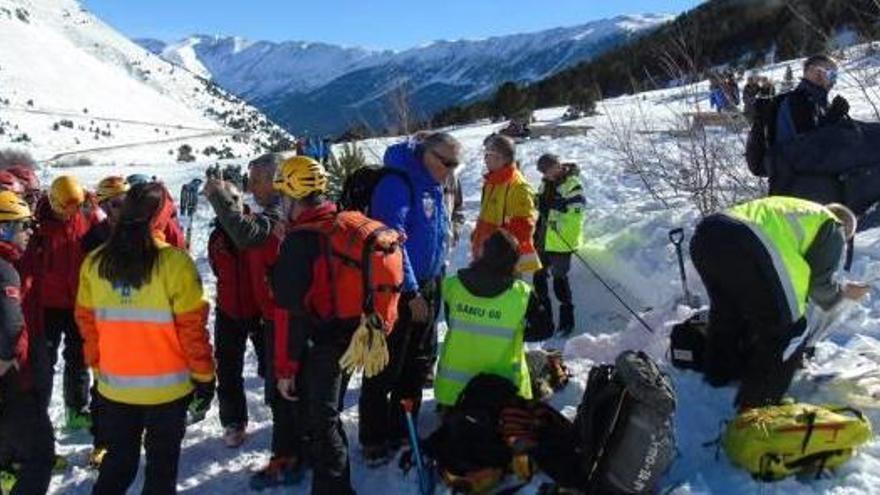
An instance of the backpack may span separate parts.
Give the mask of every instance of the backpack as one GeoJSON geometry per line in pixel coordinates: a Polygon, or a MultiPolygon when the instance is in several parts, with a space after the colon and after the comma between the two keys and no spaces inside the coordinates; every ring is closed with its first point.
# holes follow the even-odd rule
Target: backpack
{"type": "Polygon", "coordinates": [[[444,414],[441,426],[424,442],[425,454],[435,461],[444,481],[466,479],[475,473],[494,475],[499,482],[513,461],[513,453],[502,437],[499,426],[502,410],[505,406],[524,400],[518,397],[517,387],[507,379],[491,374],[479,374],[470,381],[460,395],[455,405],[444,414]]]}
{"type": "Polygon", "coordinates": [[[644,352],[626,351],[617,357],[614,365],[600,365],[591,369],[582,401],[578,408],[575,423],[580,445],[580,469],[586,474],[587,486],[583,487],[587,493],[602,494],[631,494],[654,493],[661,478],[675,458],[675,445],[673,416],[676,405],[676,397],[671,381],[644,352]]]}
{"type": "Polygon", "coordinates": [[[358,211],[368,215],[374,191],[381,180],[388,175],[393,175],[401,178],[408,188],[410,195],[409,201],[411,205],[414,201],[412,181],[407,174],[400,170],[388,167],[363,166],[354,171],[345,179],[340,197],[337,202],[340,210],[353,211],[358,211]]]}
{"type": "Polygon", "coordinates": [[[767,177],[769,172],[766,161],[768,151],[774,141],[778,109],[784,95],[771,98],[759,98],[755,99],[754,119],[746,142],[746,159],[749,169],[753,175],[760,177],[767,177]]]}
{"type": "Polygon", "coordinates": [[[703,358],[707,341],[708,311],[703,310],[698,312],[686,320],[673,326],[670,337],[670,356],[673,366],[680,369],[687,369],[701,372],[705,369],[703,358]]]}
{"type": "Polygon", "coordinates": [[[308,230],[322,234],[322,251],[328,262],[327,275],[330,280],[330,297],[333,310],[333,316],[340,319],[354,318],[375,313],[382,318],[386,332],[390,333],[398,316],[398,304],[403,282],[403,262],[401,246],[405,236],[356,210],[337,213],[334,220],[325,225],[305,225],[294,227],[292,231],[308,230]]]}
{"type": "Polygon", "coordinates": [[[778,480],[790,475],[806,473],[814,473],[818,476],[826,469],[838,467],[852,457],[856,448],[872,439],[872,430],[870,422],[860,411],[847,407],[820,406],[800,403],[754,408],[742,413],[729,423],[722,440],[725,451],[732,462],[750,472],[755,478],[766,481],[778,480]]]}

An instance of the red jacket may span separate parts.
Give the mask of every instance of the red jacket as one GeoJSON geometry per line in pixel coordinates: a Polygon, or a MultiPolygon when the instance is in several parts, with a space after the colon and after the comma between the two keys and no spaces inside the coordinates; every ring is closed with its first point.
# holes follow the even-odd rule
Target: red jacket
{"type": "Polygon", "coordinates": [[[257,317],[261,315],[261,310],[252,288],[252,280],[248,250],[240,251],[221,227],[216,226],[209,237],[208,246],[208,258],[212,269],[217,278],[217,291],[216,302],[218,309],[228,316],[235,319],[248,319],[257,317]]]}
{"type": "Polygon", "coordinates": [[[152,229],[156,238],[174,247],[186,250],[187,249],[185,236],[179,223],[177,209],[172,197],[166,188],[163,187],[165,199],[161,208],[152,221],[152,229]]]}
{"type": "Polygon", "coordinates": [[[14,264],[20,260],[22,252],[10,243],[0,242],[0,291],[0,326],[3,333],[2,344],[3,359],[13,358],[18,362],[19,370],[19,381],[22,388],[29,389],[33,382],[29,364],[29,334],[27,322],[23,313],[24,294],[29,286],[29,282],[21,278],[14,264]]]}
{"type": "Polygon", "coordinates": [[[100,219],[96,212],[88,215],[81,211],[65,221],[57,219],[52,211],[47,198],[43,197],[36,208],[36,216],[39,226],[30,241],[20,266],[24,272],[24,276],[33,277],[40,310],[47,308],[73,309],[75,305],[80,267],[86,254],[82,247],[82,239],[94,224],[99,223],[100,219]]]}

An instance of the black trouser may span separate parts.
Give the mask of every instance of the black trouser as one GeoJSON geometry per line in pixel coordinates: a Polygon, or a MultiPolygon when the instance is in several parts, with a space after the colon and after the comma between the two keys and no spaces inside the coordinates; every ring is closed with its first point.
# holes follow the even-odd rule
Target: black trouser
{"type": "Polygon", "coordinates": [[[704,283],[710,299],[710,307],[707,346],[704,357],[706,378],[712,385],[721,386],[735,380],[743,380],[736,400],[737,406],[748,407],[778,403],[787,390],[797,369],[801,366],[803,349],[799,349],[787,360],[783,360],[783,353],[791,340],[805,331],[805,320],[791,321],[791,313],[779,277],[766,250],[749,227],[724,215],[717,214],[707,217],[697,227],[690,245],[691,258],[704,283]]]}
{"type": "Polygon", "coordinates": [[[0,379],[0,443],[0,462],[6,467],[11,463],[18,464],[17,482],[11,493],[17,495],[43,494],[48,491],[54,462],[54,431],[46,408],[42,406],[43,401],[35,389],[21,390],[18,373],[14,368],[0,379]]]}
{"type": "Polygon", "coordinates": [[[542,267],[534,274],[533,282],[536,295],[550,314],[552,314],[552,306],[550,302],[548,279],[552,277],[554,293],[562,308],[567,307],[567,311],[573,309],[573,298],[568,275],[570,271],[572,253],[556,253],[539,251],[542,267]]]}
{"type": "Polygon", "coordinates": [[[343,495],[355,493],[351,486],[347,438],[340,417],[344,396],[350,376],[344,373],[338,363],[348,346],[358,321],[337,323],[317,329],[311,340],[312,344],[305,359],[302,374],[299,381],[301,388],[298,393],[300,405],[305,416],[309,442],[309,459],[313,470],[312,495],[343,495]]]}
{"type": "Polygon", "coordinates": [[[273,416],[271,448],[273,457],[293,457],[302,458],[303,454],[302,444],[304,432],[302,421],[298,421],[299,413],[299,405],[283,398],[277,391],[277,382],[274,367],[274,356],[275,352],[274,341],[275,332],[273,323],[265,320],[263,324],[264,350],[264,361],[266,368],[264,387],[264,400],[270,407],[273,416]]]}
{"type": "Polygon", "coordinates": [[[359,403],[359,440],[362,446],[373,446],[403,442],[408,436],[404,414],[400,401],[404,399],[411,399],[414,403],[413,416],[417,419],[422,397],[422,390],[435,361],[436,341],[436,317],[439,307],[439,292],[437,282],[422,285],[421,293],[429,305],[429,321],[424,323],[413,323],[409,306],[410,297],[400,297],[399,318],[388,340],[390,358],[388,367],[376,377],[364,378],[359,403]]]}
{"type": "MultiPolygon", "coordinates": [[[[50,366],[53,370],[58,360],[58,354],[63,338],[64,346],[63,395],[65,406],[82,412],[88,406],[90,379],[88,371],[84,363],[83,348],[83,341],[75,321],[73,309],[45,308],[44,313],[44,329],[49,351],[50,366]]],[[[52,386],[50,381],[50,396],[52,386]]]]}
{"type": "Polygon", "coordinates": [[[248,422],[248,414],[243,375],[244,359],[247,341],[250,340],[258,360],[259,375],[264,377],[264,340],[262,319],[258,317],[249,319],[233,319],[221,311],[216,310],[214,341],[217,369],[217,393],[221,426],[238,425],[244,427],[248,422]]]}
{"type": "Polygon", "coordinates": [[[122,404],[102,397],[101,402],[102,427],[108,444],[108,451],[100,467],[100,473],[92,492],[93,495],[124,495],[135,478],[138,470],[142,440],[146,456],[146,468],[143,495],[158,495],[177,494],[176,485],[181,444],[185,431],[186,410],[190,400],[188,396],[170,403],[150,406],[122,404]]]}

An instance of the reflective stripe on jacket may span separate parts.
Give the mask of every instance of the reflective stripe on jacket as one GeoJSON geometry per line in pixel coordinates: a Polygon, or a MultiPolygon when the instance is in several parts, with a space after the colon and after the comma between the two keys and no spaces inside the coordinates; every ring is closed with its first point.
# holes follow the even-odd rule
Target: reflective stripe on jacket
{"type": "Polygon", "coordinates": [[[805,256],[821,227],[828,221],[837,221],[835,216],[823,206],[803,199],[778,196],[772,196],[741,204],[728,210],[727,214],[748,226],[763,245],[771,258],[786,296],[791,314],[792,321],[798,321],[805,313],[810,288],[811,270],[805,256]]]}
{"type": "Polygon", "coordinates": [[[99,276],[96,255],[100,250],[89,255],[83,263],[75,315],[84,343],[84,362],[96,371],[97,388],[102,395],[116,402],[139,405],[153,405],[171,402],[186,396],[193,391],[192,380],[207,381],[213,379],[214,369],[211,346],[206,328],[208,305],[204,299],[202,285],[194,263],[186,252],[162,243],[151,278],[141,288],[135,288],[115,284],[99,276]]]}
{"type": "Polygon", "coordinates": [[[482,195],[480,213],[472,238],[472,256],[475,260],[481,256],[483,243],[499,228],[507,230],[519,241],[520,257],[517,267],[517,273],[530,273],[538,270],[541,266],[533,244],[537,215],[534,199],[534,192],[522,174],[513,164],[486,175],[482,195]]]}
{"type": "Polygon", "coordinates": [[[508,379],[518,387],[520,396],[528,399],[532,398],[530,378],[524,351],[524,321],[532,288],[525,282],[518,280],[505,292],[494,298],[477,297],[471,294],[457,277],[453,276],[444,280],[442,292],[447,309],[447,321],[448,329],[441,353],[435,383],[435,395],[438,402],[444,405],[453,405],[468,382],[479,373],[490,373],[508,379]]]}
{"type": "MultiPolygon", "coordinates": [[[[556,207],[551,206],[546,221],[547,223],[543,249],[544,252],[565,253],[576,251],[584,242],[583,226],[585,219],[585,199],[582,184],[576,174],[571,174],[560,184],[555,187],[561,204],[556,207]]],[[[539,197],[545,193],[545,188],[550,185],[544,181],[539,192],[539,197]]]]}

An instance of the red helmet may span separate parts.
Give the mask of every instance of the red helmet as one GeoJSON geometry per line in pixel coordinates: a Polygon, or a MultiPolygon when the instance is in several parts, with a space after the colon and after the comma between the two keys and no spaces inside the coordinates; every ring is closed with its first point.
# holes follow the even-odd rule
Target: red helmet
{"type": "Polygon", "coordinates": [[[24,195],[25,191],[24,186],[18,178],[7,170],[0,170],[0,191],[9,191],[19,196],[24,195]]]}
{"type": "Polygon", "coordinates": [[[40,182],[34,170],[30,167],[23,165],[15,165],[5,170],[18,179],[26,191],[34,191],[40,189],[40,182]]]}

